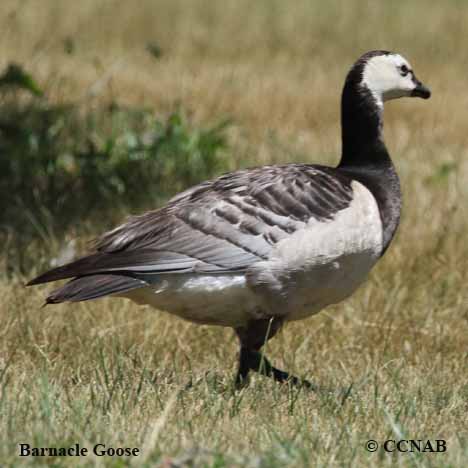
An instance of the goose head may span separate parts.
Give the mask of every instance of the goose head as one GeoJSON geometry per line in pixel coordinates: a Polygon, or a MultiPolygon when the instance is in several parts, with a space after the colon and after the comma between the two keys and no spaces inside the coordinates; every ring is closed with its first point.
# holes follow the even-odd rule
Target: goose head
{"type": "Polygon", "coordinates": [[[402,97],[419,97],[427,100],[431,95],[430,90],[418,80],[409,62],[401,54],[380,50],[373,50],[362,55],[351,68],[346,78],[341,102],[342,142],[342,157],[340,165],[358,165],[374,163],[376,158],[376,154],[384,155],[388,160],[388,153],[383,142],[383,109],[385,101],[402,97]]]}
{"type": "Polygon", "coordinates": [[[360,72],[361,77],[360,84],[361,88],[367,89],[372,95],[379,105],[388,100],[404,97],[419,97],[427,100],[431,94],[430,90],[417,79],[412,67],[408,61],[404,57],[399,54],[386,51],[372,51],[363,55],[356,64],[360,72]]]}

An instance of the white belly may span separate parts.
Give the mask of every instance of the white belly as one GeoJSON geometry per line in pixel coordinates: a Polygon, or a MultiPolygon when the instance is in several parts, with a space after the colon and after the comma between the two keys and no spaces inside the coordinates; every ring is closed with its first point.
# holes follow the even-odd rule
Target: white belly
{"type": "Polygon", "coordinates": [[[288,287],[288,302],[284,310],[286,320],[297,320],[305,318],[318,312],[329,305],[338,303],[350,296],[367,278],[370,271],[375,262],[373,258],[366,255],[355,254],[336,258],[333,262],[317,266],[312,270],[301,272],[293,275],[295,285],[288,287]]]}
{"type": "Polygon", "coordinates": [[[215,275],[211,276],[189,275],[176,275],[160,277],[155,285],[126,292],[124,296],[140,304],[145,304],[160,310],[163,310],[195,323],[235,327],[244,325],[250,320],[275,315],[283,317],[287,321],[303,319],[318,312],[327,306],[341,301],[353,293],[366,278],[374,263],[371,258],[361,255],[351,255],[346,257],[336,258],[333,262],[316,265],[313,269],[291,273],[288,277],[287,284],[283,284],[279,293],[273,292],[265,303],[263,296],[248,286],[244,275],[215,275]]]}
{"type": "Polygon", "coordinates": [[[140,304],[146,304],[179,316],[187,320],[197,323],[235,327],[243,325],[250,319],[255,317],[255,312],[258,308],[258,302],[253,292],[248,288],[243,274],[230,275],[207,275],[163,275],[159,276],[156,283],[150,286],[125,293],[125,297],[129,298],[140,304]]]}

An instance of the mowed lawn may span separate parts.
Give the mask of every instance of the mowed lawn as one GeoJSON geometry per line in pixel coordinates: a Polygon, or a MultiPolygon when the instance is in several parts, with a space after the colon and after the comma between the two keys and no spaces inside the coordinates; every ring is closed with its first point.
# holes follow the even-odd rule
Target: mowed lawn
{"type": "MultiPolygon", "coordinates": [[[[195,326],[160,312],[117,299],[40,308],[50,286],[25,289],[24,284],[57,256],[61,241],[38,237],[35,247],[23,246],[36,267],[33,271],[13,274],[0,270],[0,466],[9,466],[247,466],[251,467],[318,466],[363,466],[468,467],[468,55],[466,51],[468,3],[456,0],[407,2],[238,0],[40,1],[2,0],[0,11],[0,70],[12,62],[20,63],[32,73],[53,103],[85,101],[98,108],[111,102],[152,108],[162,115],[182,104],[195,124],[209,124],[229,117],[233,122],[228,131],[230,165],[233,169],[246,164],[297,161],[336,164],[340,150],[339,102],[343,80],[350,65],[367,49],[398,50],[410,60],[418,77],[434,91],[430,101],[402,100],[386,105],[385,139],[400,174],[404,193],[402,222],[396,239],[367,282],[353,297],[303,322],[290,324],[265,347],[272,362],[316,383],[317,392],[280,385],[255,374],[247,388],[236,392],[233,385],[238,342],[230,329],[195,326]],[[67,447],[78,443],[89,450],[88,457],[19,457],[20,442],[36,447],[67,447]],[[385,452],[381,447],[385,440],[445,440],[446,452],[385,452]],[[139,457],[97,457],[91,450],[98,443],[111,447],[139,448],[139,457]],[[367,440],[380,443],[375,454],[366,450],[367,440]]],[[[84,250],[89,239],[105,227],[95,219],[83,219],[83,228],[78,221],[67,237],[84,236],[78,246],[84,250]]]]}

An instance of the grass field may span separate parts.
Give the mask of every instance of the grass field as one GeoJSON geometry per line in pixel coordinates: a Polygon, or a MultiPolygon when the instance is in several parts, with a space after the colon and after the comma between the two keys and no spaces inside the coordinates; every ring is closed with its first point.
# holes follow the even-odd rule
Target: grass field
{"type": "MultiPolygon", "coordinates": [[[[468,166],[466,25],[468,21],[468,3],[454,0],[401,2],[277,0],[166,0],[114,1],[2,0],[0,11],[0,71],[11,62],[21,63],[36,77],[52,103],[80,102],[96,110],[111,103],[149,107],[164,116],[182,103],[194,125],[209,125],[229,117],[233,123],[228,130],[230,167],[292,161],[336,163],[340,152],[339,103],[342,82],[349,67],[364,50],[382,48],[399,51],[410,60],[418,76],[434,92],[430,101],[402,100],[386,106],[385,139],[401,176],[404,193],[403,223],[393,244],[368,281],[351,299],[303,322],[290,324],[265,349],[273,362],[315,382],[320,390],[313,392],[280,385],[256,375],[248,387],[236,393],[233,386],[238,344],[231,330],[196,326],[119,299],[40,308],[48,287],[25,289],[23,285],[58,254],[61,239],[37,236],[35,242],[20,247],[36,266],[32,271],[0,275],[0,466],[115,466],[208,467],[364,466],[468,467],[468,166]],[[18,443],[39,447],[83,446],[139,447],[140,457],[19,458],[18,443]],[[445,453],[368,453],[365,443],[372,438],[381,444],[387,439],[445,439],[447,446],[445,453]]],[[[85,242],[106,225],[92,217],[76,224],[64,237],[82,236],[77,249],[85,249],[85,242]]],[[[2,234],[10,229],[0,225],[2,234]]]]}

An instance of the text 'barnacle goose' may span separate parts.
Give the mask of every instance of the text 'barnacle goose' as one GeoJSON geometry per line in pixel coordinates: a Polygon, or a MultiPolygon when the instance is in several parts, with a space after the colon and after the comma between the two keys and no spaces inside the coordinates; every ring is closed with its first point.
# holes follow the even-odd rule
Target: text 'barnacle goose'
{"type": "Polygon", "coordinates": [[[279,381],[308,384],[272,366],[260,353],[261,346],[287,322],[305,318],[348,297],[363,283],[372,268],[388,247],[399,224],[401,202],[400,183],[382,136],[383,102],[405,96],[430,97],[430,91],[417,79],[410,65],[401,55],[385,51],[371,51],[359,58],[347,75],[342,96],[342,153],[339,165],[335,168],[308,164],[273,165],[238,171],[204,182],[177,195],[164,207],[135,217],[99,238],[92,253],[68,264],[51,270],[32,280],[29,285],[65,279],[71,280],[47,297],[46,304],[83,301],[110,295],[128,298],[138,303],[152,306],[196,323],[234,327],[240,341],[239,369],[235,380],[238,385],[245,383],[250,370],[261,371],[279,381]]]}

